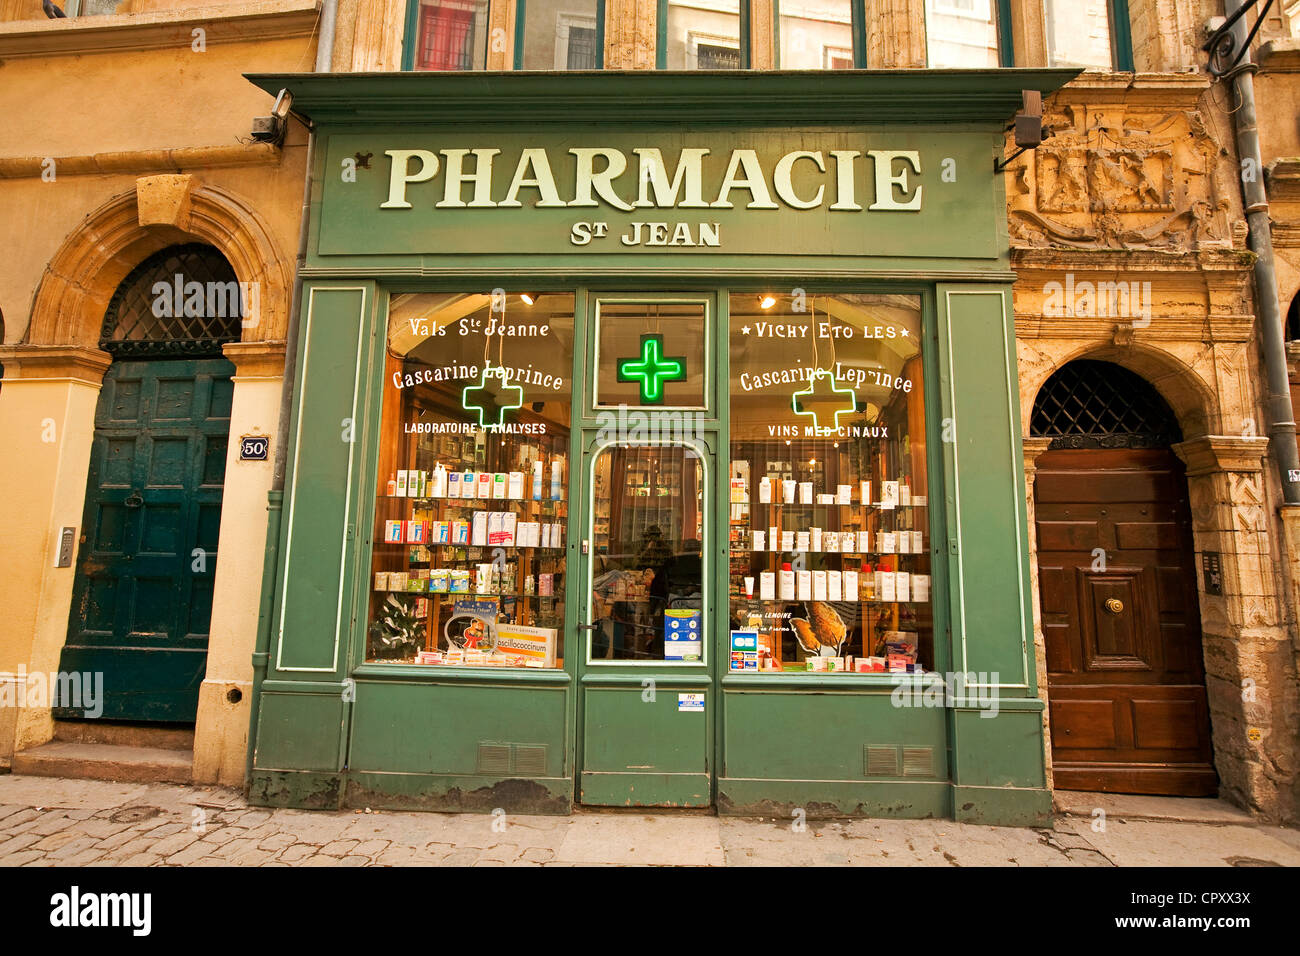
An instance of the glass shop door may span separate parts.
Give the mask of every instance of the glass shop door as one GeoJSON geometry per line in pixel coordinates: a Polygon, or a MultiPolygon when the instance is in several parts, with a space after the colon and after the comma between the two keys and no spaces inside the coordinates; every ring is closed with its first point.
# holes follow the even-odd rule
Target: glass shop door
{"type": "Polygon", "coordinates": [[[717,475],[715,437],[686,426],[700,418],[679,409],[697,400],[688,372],[703,376],[703,348],[691,341],[710,310],[695,302],[675,318],[688,319],[691,307],[701,310],[690,333],[643,302],[624,307],[597,301],[594,312],[604,307],[607,321],[596,352],[596,418],[603,426],[584,431],[581,470],[583,512],[576,608],[578,625],[578,802],[591,805],[704,807],[712,804],[715,710],[714,597],[708,557],[715,519],[717,475]],[[614,384],[619,373],[663,370],[667,361],[669,383],[636,377],[629,388],[607,387],[601,406],[601,379],[614,384]],[[670,364],[672,355],[681,356],[682,370],[670,364]]]}

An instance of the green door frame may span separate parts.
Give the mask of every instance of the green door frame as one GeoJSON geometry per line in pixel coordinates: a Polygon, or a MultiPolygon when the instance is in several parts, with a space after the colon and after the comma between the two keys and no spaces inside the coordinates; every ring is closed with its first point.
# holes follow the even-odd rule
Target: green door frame
{"type": "MultiPolygon", "coordinates": [[[[705,301],[705,407],[699,411],[700,435],[692,444],[704,459],[706,538],[703,551],[703,595],[704,663],[589,662],[590,632],[580,627],[589,623],[592,554],[580,547],[577,565],[566,577],[566,603],[573,617],[566,654],[574,663],[577,736],[575,742],[575,802],[614,805],[712,806],[716,785],[719,702],[720,623],[726,592],[725,560],[718,560],[718,542],[726,543],[725,522],[719,508],[725,499],[724,435],[716,415],[725,403],[717,370],[727,313],[725,290],[708,289],[700,293],[664,292],[649,282],[635,292],[585,290],[581,333],[575,333],[575,342],[582,343],[580,370],[575,363],[573,431],[580,440],[572,461],[579,463],[580,481],[570,486],[578,507],[571,508],[570,541],[586,543],[592,538],[594,458],[604,449],[621,443],[607,435],[610,417],[618,412],[595,406],[598,366],[585,357],[598,355],[598,306],[601,301],[705,301]],[[644,704],[652,705],[652,720],[686,726],[699,719],[706,723],[701,772],[651,769],[653,765],[638,765],[645,773],[588,771],[588,744],[593,742],[588,725],[589,697],[611,708],[605,719],[628,715],[644,704]],[[676,693],[705,693],[705,713],[698,716],[691,712],[663,715],[676,693]]],[[[654,416],[654,407],[630,406],[627,413],[654,416]]],[[[649,742],[632,740],[627,745],[645,748],[649,742]]]]}

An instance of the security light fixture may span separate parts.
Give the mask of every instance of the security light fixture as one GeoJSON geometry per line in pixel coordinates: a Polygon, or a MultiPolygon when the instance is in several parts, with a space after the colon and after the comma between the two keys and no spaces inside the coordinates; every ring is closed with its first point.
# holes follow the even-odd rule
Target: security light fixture
{"type": "Polygon", "coordinates": [[[527,305],[532,306],[540,296],[536,293],[520,293],[520,299],[527,305]]]}
{"type": "Polygon", "coordinates": [[[277,96],[269,116],[254,117],[251,135],[253,140],[259,142],[279,143],[283,141],[287,127],[287,117],[292,104],[292,94],[286,89],[282,89],[277,96]]]}

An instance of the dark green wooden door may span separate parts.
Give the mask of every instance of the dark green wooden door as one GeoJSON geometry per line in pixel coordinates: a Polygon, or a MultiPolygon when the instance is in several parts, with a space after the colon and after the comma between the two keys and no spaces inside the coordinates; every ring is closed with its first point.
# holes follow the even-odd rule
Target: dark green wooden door
{"type": "MultiPolygon", "coordinates": [[[[103,673],[104,719],[192,723],[205,670],[231,405],[233,364],[221,358],[114,362],[108,373],[98,402],[68,635],[60,666],[62,672],[103,673]]],[[[55,708],[56,717],[83,717],[84,712],[55,708]]]]}

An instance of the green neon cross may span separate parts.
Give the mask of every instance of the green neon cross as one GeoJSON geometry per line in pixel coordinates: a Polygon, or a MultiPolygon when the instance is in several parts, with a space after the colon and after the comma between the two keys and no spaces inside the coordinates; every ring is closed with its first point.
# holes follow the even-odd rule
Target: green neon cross
{"type": "Polygon", "coordinates": [[[499,428],[504,424],[505,411],[520,408],[523,403],[523,389],[519,385],[506,385],[506,370],[502,367],[495,368],[485,365],[479,385],[466,386],[462,394],[462,407],[467,411],[477,411],[479,415],[479,425],[484,428],[493,427],[499,428]],[[502,386],[498,395],[493,395],[486,385],[489,376],[501,379],[502,386]],[[506,398],[507,393],[513,393],[513,403],[507,403],[506,398]],[[496,421],[492,422],[488,421],[489,412],[494,412],[496,421]],[[471,402],[471,395],[475,400],[471,402]]]}
{"type": "Polygon", "coordinates": [[[806,389],[792,393],[792,408],[796,415],[806,415],[812,417],[814,429],[818,431],[838,429],[840,414],[853,414],[857,409],[856,395],[853,389],[839,387],[833,374],[825,369],[816,369],[806,389]],[[822,400],[831,400],[834,395],[848,396],[834,411],[834,425],[829,429],[823,429],[817,411],[804,408],[800,397],[811,399],[815,397],[822,400]],[[824,378],[830,379],[830,389],[818,389],[817,384],[824,378]]]}
{"type": "Polygon", "coordinates": [[[642,404],[660,404],[664,398],[664,382],[684,380],[687,375],[685,357],[663,357],[663,339],[661,335],[646,334],[641,337],[641,357],[623,359],[618,363],[617,382],[639,381],[642,404]]]}

